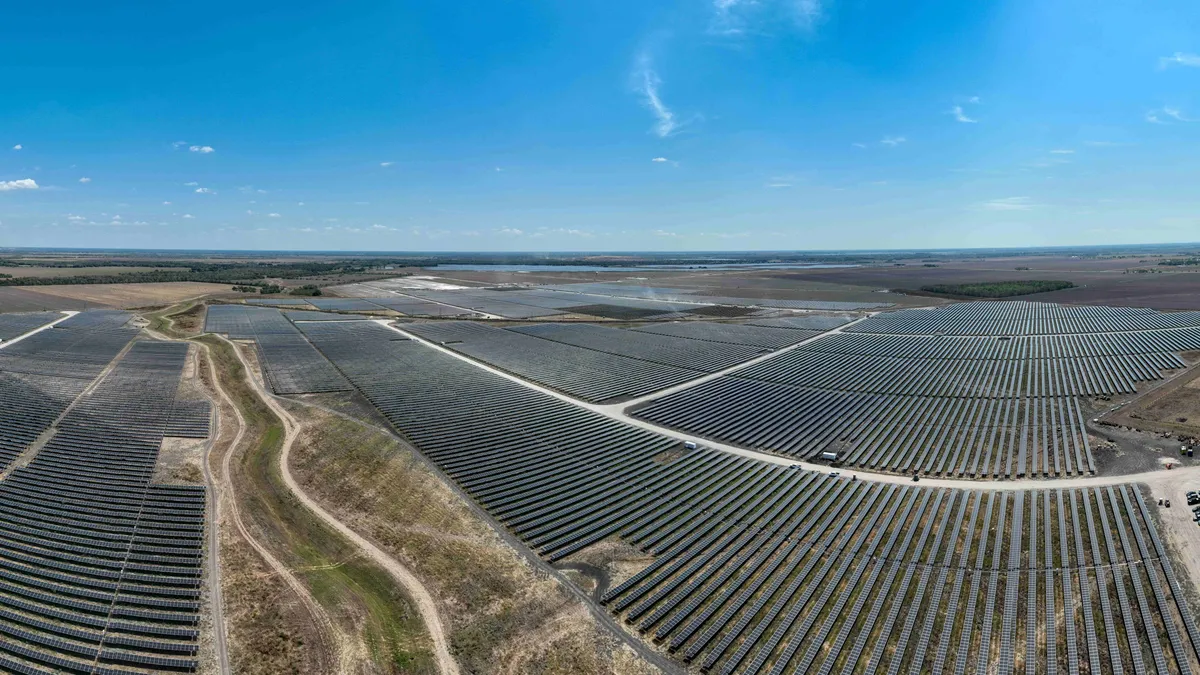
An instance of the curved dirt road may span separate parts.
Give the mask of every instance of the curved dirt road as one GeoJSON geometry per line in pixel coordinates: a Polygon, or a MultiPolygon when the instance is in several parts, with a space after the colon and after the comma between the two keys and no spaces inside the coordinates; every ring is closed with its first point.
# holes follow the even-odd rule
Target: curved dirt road
{"type": "MultiPolygon", "coordinates": [[[[347,675],[354,672],[353,659],[347,648],[347,642],[329,616],[307,589],[286,566],[252,536],[243,521],[235,499],[228,499],[229,512],[240,534],[263,559],[275,573],[279,575],[297,595],[326,635],[330,637],[330,645],[337,650],[338,672],[347,675]]],[[[210,375],[216,392],[234,412],[238,427],[237,433],[224,454],[218,485],[217,504],[222,504],[221,494],[227,490],[232,494],[232,489],[230,464],[234,449],[239,445],[245,433],[246,427],[244,418],[232,399],[220,384],[208,345],[199,344],[206,352],[210,375]]],[[[210,570],[211,578],[219,578],[219,560],[214,556],[212,564],[216,569],[210,570]]],[[[253,379],[243,361],[247,378],[253,379]]],[[[234,351],[242,358],[234,344],[234,351]]]]}
{"type": "Polygon", "coordinates": [[[444,675],[459,675],[458,665],[450,653],[447,637],[436,604],[431,595],[418,578],[403,565],[340,521],[307,495],[291,475],[288,464],[291,447],[301,428],[300,424],[251,373],[250,367],[239,350],[234,346],[235,351],[244,368],[247,380],[262,399],[283,422],[285,430],[285,436],[279,459],[280,471],[286,485],[302,504],[367,554],[409,592],[415,603],[434,644],[434,652],[440,672],[444,675]]]}

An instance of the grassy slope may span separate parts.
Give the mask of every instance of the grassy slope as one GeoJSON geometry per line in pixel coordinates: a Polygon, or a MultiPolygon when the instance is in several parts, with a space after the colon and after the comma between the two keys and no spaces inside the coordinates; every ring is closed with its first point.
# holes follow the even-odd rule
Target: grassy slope
{"type": "Polygon", "coordinates": [[[292,473],[307,492],[337,516],[414,570],[444,606],[452,651],[465,672],[576,673],[623,673],[652,672],[643,662],[599,632],[583,606],[561,589],[556,581],[533,570],[407,449],[389,434],[314,408],[291,403],[292,408],[312,425],[292,449],[292,473]]]}
{"type": "MultiPolygon", "coordinates": [[[[375,670],[393,673],[423,673],[436,671],[429,648],[429,639],[419,615],[401,589],[384,570],[366,560],[357,559],[357,550],[295,500],[284,484],[277,465],[284,435],[281,422],[245,380],[246,371],[230,344],[209,334],[193,339],[208,346],[223,388],[229,394],[247,422],[243,455],[235,460],[232,479],[240,508],[261,541],[298,575],[334,620],[350,635],[362,635],[375,670]]],[[[196,303],[183,303],[147,315],[151,329],[176,338],[187,337],[176,328],[195,323],[196,303]]]]}
{"type": "Polygon", "coordinates": [[[236,462],[232,479],[244,514],[253,522],[259,537],[287,565],[298,572],[315,597],[351,635],[362,634],[376,666],[387,672],[434,672],[434,668],[424,628],[418,613],[387,573],[368,561],[357,559],[357,550],[346,540],[327,527],[292,497],[279,474],[278,459],[283,437],[282,424],[244,380],[245,370],[228,343],[208,335],[198,339],[210,346],[224,387],[241,411],[249,428],[247,450],[236,462]]]}

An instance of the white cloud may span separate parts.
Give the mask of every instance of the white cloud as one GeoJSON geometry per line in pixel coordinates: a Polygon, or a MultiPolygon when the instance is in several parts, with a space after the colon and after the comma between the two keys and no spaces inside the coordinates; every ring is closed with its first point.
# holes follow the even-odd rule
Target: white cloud
{"type": "Polygon", "coordinates": [[[665,104],[660,97],[659,92],[661,80],[654,69],[649,54],[643,53],[638,58],[637,67],[635,72],[636,88],[643,98],[644,105],[649,108],[657,120],[652,130],[659,138],[666,138],[677,132],[680,127],[675,115],[665,104]]]}
{"type": "Polygon", "coordinates": [[[310,233],[315,232],[315,229],[310,227],[306,227],[304,228],[300,228],[299,232],[310,233]]]}
{"type": "Polygon", "coordinates": [[[198,194],[215,194],[214,190],[204,187],[198,187],[194,192],[198,194]]]}
{"type": "Polygon", "coordinates": [[[384,231],[396,231],[396,228],[389,227],[381,224],[373,224],[372,227],[373,230],[384,231]]]}
{"type": "Polygon", "coordinates": [[[972,96],[967,99],[967,103],[974,104],[979,104],[980,102],[980,97],[978,96],[972,96]]]}
{"type": "Polygon", "coordinates": [[[494,170],[496,172],[501,172],[504,170],[500,167],[495,167],[494,170]]]}
{"type": "Polygon", "coordinates": [[[1159,68],[1162,69],[1170,66],[1177,65],[1192,67],[1200,67],[1200,55],[1179,52],[1175,52],[1172,56],[1166,57],[1161,57],[1159,61],[1159,68]]]}
{"type": "Polygon", "coordinates": [[[983,203],[979,206],[984,210],[995,211],[1025,211],[1033,209],[1036,205],[1032,203],[1029,197],[1022,196],[994,199],[983,203]]]}
{"type": "Polygon", "coordinates": [[[510,236],[519,236],[525,234],[521,229],[506,227],[499,230],[498,231],[499,234],[510,236]]]}
{"type": "Polygon", "coordinates": [[[194,181],[190,181],[183,184],[184,186],[193,187],[198,185],[198,182],[194,181]]]}
{"type": "Polygon", "coordinates": [[[651,160],[652,162],[661,163],[665,163],[670,161],[667,158],[663,157],[656,157],[651,160]]]}
{"type": "Polygon", "coordinates": [[[853,147],[863,149],[867,148],[867,145],[863,143],[856,142],[851,144],[853,147]]]}
{"type": "Polygon", "coordinates": [[[902,136],[886,136],[879,142],[882,144],[894,148],[907,141],[906,137],[902,136]]]}
{"type": "Polygon", "coordinates": [[[964,113],[962,106],[956,106],[951,107],[953,108],[948,113],[953,115],[958,122],[963,123],[975,123],[978,121],[969,117],[964,113]]]}
{"type": "Polygon", "coordinates": [[[172,149],[177,150],[181,148],[190,145],[185,141],[177,141],[172,143],[172,149]]]}
{"type": "Polygon", "coordinates": [[[276,213],[270,213],[269,212],[268,217],[273,218],[280,218],[282,214],[276,213]]]}
{"type": "Polygon", "coordinates": [[[822,0],[712,0],[713,15],[708,29],[708,33],[726,36],[739,36],[749,33],[757,33],[765,31],[758,26],[769,23],[787,23],[803,30],[811,30],[820,19],[823,13],[822,0]]]}
{"type": "Polygon", "coordinates": [[[1054,149],[1049,152],[1052,154],[1062,154],[1060,155],[1074,154],[1076,150],[1070,149],[1054,149]]]}
{"type": "Polygon", "coordinates": [[[793,186],[793,184],[788,182],[772,182],[766,184],[766,187],[778,189],[779,188],[789,188],[793,186]]]}
{"type": "Polygon", "coordinates": [[[1196,121],[1195,119],[1186,117],[1180,109],[1168,106],[1164,106],[1162,109],[1163,113],[1179,121],[1188,122],[1196,121]]]}
{"type": "Polygon", "coordinates": [[[386,168],[391,166],[395,163],[391,161],[380,162],[380,167],[386,168]]]}
{"type": "Polygon", "coordinates": [[[85,217],[77,215],[68,215],[66,220],[73,222],[83,222],[87,220],[85,217]]]}
{"type": "Polygon", "coordinates": [[[1145,114],[1145,121],[1150,123],[1157,124],[1167,124],[1158,117],[1157,111],[1150,111],[1145,114]]]}
{"type": "Polygon", "coordinates": [[[81,177],[79,180],[80,183],[85,184],[92,182],[90,177],[81,177]]]}
{"type": "Polygon", "coordinates": [[[657,229],[652,232],[655,236],[664,237],[675,237],[680,236],[674,232],[657,229]]]}
{"type": "Polygon", "coordinates": [[[23,149],[23,146],[20,144],[15,144],[12,149],[15,151],[19,151],[23,149]]]}
{"type": "Polygon", "coordinates": [[[10,181],[0,181],[0,192],[23,190],[35,190],[40,188],[34,179],[19,179],[10,181]]]}
{"type": "Polygon", "coordinates": [[[298,202],[297,205],[298,206],[302,207],[305,206],[305,202],[298,202]]]}
{"type": "Polygon", "coordinates": [[[166,205],[170,205],[173,203],[169,201],[165,201],[161,204],[166,205]]]}
{"type": "Polygon", "coordinates": [[[214,148],[207,146],[192,145],[188,148],[190,152],[204,154],[209,154],[215,152],[214,148]]]}

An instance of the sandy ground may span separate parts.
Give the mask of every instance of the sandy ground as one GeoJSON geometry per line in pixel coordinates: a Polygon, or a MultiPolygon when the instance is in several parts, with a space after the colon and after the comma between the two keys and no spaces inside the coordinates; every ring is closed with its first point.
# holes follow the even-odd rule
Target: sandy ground
{"type": "Polygon", "coordinates": [[[55,304],[70,303],[63,309],[77,309],[78,303],[113,308],[129,308],[168,304],[215,293],[230,293],[230,286],[219,284],[184,282],[163,283],[105,284],[87,284],[75,285],[14,287],[20,290],[45,296],[48,306],[57,308],[55,304]]]}

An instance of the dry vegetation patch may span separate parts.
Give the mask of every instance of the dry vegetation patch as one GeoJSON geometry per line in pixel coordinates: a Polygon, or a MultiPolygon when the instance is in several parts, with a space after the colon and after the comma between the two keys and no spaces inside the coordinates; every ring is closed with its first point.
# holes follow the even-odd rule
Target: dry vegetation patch
{"type": "Polygon", "coordinates": [[[468,673],[637,673],[644,663],[599,629],[581,602],[570,595],[550,576],[534,570],[408,449],[393,436],[371,426],[294,402],[288,404],[308,426],[291,450],[291,472],[307,493],[342,520],[414,571],[442,606],[452,650],[462,670],[468,673]]]}
{"type": "MultiPolygon", "coordinates": [[[[227,512],[222,510],[218,515],[221,579],[231,665],[234,672],[251,674],[328,672],[329,656],[322,646],[319,629],[303,605],[282,579],[275,575],[237,531],[227,512]]],[[[213,432],[216,436],[212,460],[215,470],[219,470],[220,460],[237,434],[234,411],[219,398],[221,404],[220,419],[224,421],[213,432]]],[[[202,354],[197,372],[206,388],[212,388],[206,357],[202,354]]]]}
{"type": "MultiPolygon", "coordinates": [[[[320,629],[300,643],[313,646],[305,654],[308,662],[333,662],[335,652],[347,657],[353,670],[372,673],[434,673],[428,638],[416,609],[388,573],[360,555],[357,549],[301,504],[283,483],[278,462],[284,435],[280,421],[245,379],[246,372],[229,342],[206,336],[198,339],[209,345],[220,374],[222,386],[234,401],[245,420],[247,431],[231,464],[231,483],[244,521],[253,538],[267,549],[300,580],[334,625],[331,637],[337,645],[327,644],[320,629]]],[[[257,658],[268,659],[256,634],[242,633],[240,638],[257,658]]],[[[307,668],[300,672],[332,672],[332,668],[307,668]]],[[[233,410],[222,410],[224,420],[234,420],[233,410]]],[[[231,641],[238,641],[231,630],[231,641]]]]}
{"type": "Polygon", "coordinates": [[[192,282],[163,282],[158,283],[100,284],[87,284],[52,286],[25,286],[20,288],[29,292],[49,296],[47,300],[48,306],[57,298],[79,301],[108,307],[129,308],[177,303],[189,299],[217,293],[229,293],[229,285],[192,282]]]}

